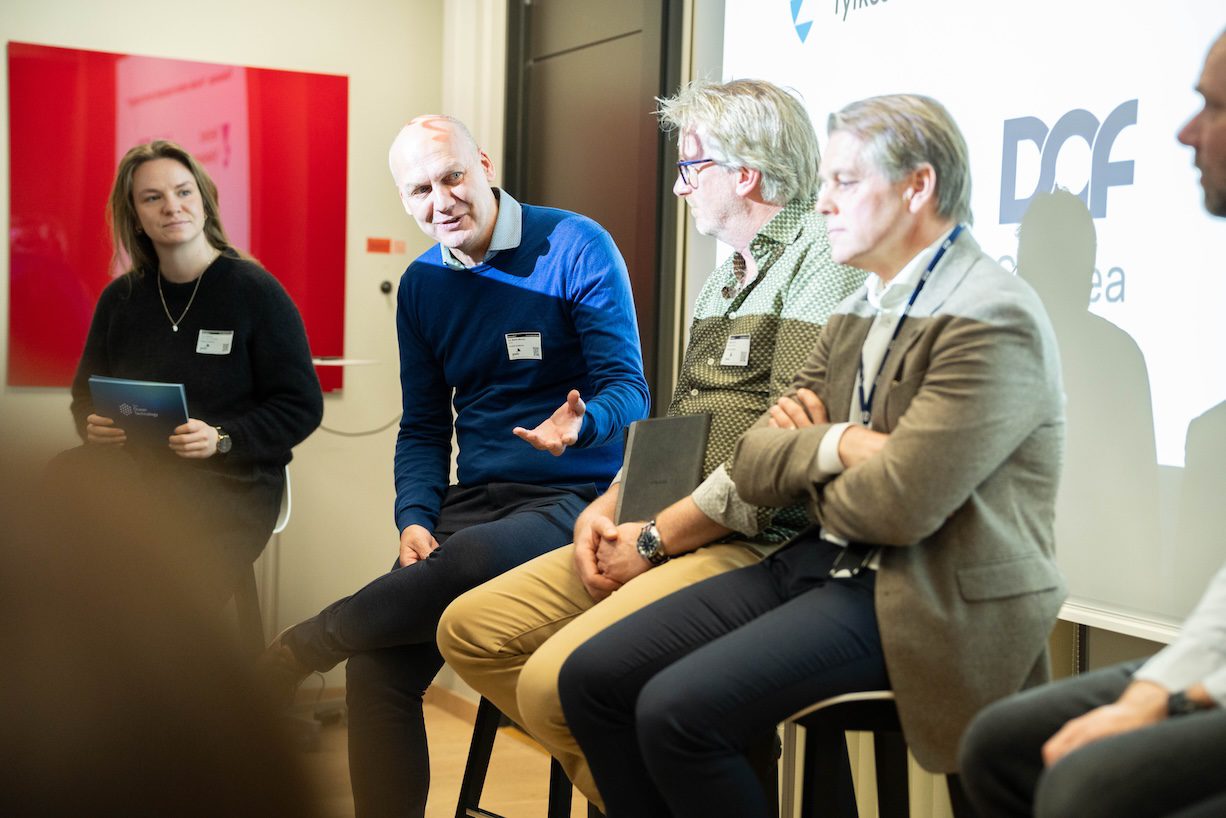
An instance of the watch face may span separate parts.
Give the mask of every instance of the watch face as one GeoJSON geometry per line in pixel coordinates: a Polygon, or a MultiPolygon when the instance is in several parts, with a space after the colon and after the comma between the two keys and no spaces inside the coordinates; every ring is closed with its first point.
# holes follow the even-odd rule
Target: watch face
{"type": "Polygon", "coordinates": [[[231,450],[232,444],[232,440],[228,434],[222,433],[219,437],[217,443],[217,451],[222,454],[226,454],[231,450]]]}
{"type": "Polygon", "coordinates": [[[639,553],[643,556],[649,558],[655,552],[657,539],[653,536],[652,526],[648,525],[641,530],[636,542],[636,546],[639,553]]]}
{"type": "Polygon", "coordinates": [[[653,565],[657,565],[667,560],[667,556],[662,553],[662,544],[658,529],[649,522],[641,531],[636,543],[636,547],[639,554],[653,565]]]}

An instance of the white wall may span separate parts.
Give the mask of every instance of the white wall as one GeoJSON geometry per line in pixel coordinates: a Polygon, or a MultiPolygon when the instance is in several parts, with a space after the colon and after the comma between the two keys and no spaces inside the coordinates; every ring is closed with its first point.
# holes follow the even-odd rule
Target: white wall
{"type": "Polygon", "coordinates": [[[448,66],[442,77],[442,99],[443,111],[464,121],[478,142],[493,160],[498,180],[502,177],[505,112],[507,5],[503,0],[443,0],[444,18],[443,62],[448,66]]]}
{"type": "MultiPolygon", "coordinates": [[[[352,0],[343,4],[313,0],[217,0],[206,5],[177,6],[130,0],[4,0],[0,23],[0,40],[344,75],[349,76],[349,130],[345,347],[347,356],[377,359],[378,364],[347,369],[344,390],[326,397],[324,426],[353,431],[375,428],[398,416],[400,405],[394,319],[394,296],[378,292],[381,280],[396,282],[406,263],[427,244],[402,209],[388,175],[385,151],[399,127],[414,114],[441,109],[443,84],[444,0],[352,0]],[[404,256],[367,255],[364,242],[368,235],[405,240],[408,250],[404,256]]],[[[292,467],[295,515],[280,542],[279,577],[275,621],[280,627],[305,617],[388,568],[397,550],[392,515],[391,459],[395,427],[373,436],[349,438],[318,431],[297,449],[292,467]]],[[[0,388],[0,458],[16,444],[50,453],[74,445],[67,389],[0,388]]],[[[6,233],[0,260],[0,383],[6,382],[9,259],[6,233]]],[[[0,106],[0,224],[8,225],[8,104],[0,106]]],[[[7,64],[1,64],[0,85],[7,96],[7,64]]],[[[468,61],[459,60],[455,71],[472,71],[468,61]]],[[[343,678],[334,672],[328,683],[339,684],[343,678]]]]}
{"type": "MultiPolygon", "coordinates": [[[[494,163],[496,184],[501,184],[503,176],[507,28],[506,3],[501,0],[444,0],[444,30],[443,59],[448,68],[443,77],[443,111],[464,121],[494,163]]],[[[436,685],[453,691],[475,702],[480,696],[448,666],[444,666],[435,681],[436,685]]]]}

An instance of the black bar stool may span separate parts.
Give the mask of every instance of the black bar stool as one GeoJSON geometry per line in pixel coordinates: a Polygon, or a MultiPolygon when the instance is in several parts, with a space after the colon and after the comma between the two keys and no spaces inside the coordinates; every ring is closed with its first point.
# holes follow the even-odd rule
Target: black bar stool
{"type": "MultiPolygon", "coordinates": [[[[506,719],[491,701],[482,697],[479,703],[468,755],[459,793],[459,800],[455,814],[456,818],[503,818],[496,814],[482,809],[479,804],[498,728],[506,719]]],[[[550,768],[547,818],[569,818],[572,799],[572,786],[558,761],[551,757],[550,768]]],[[[595,807],[588,804],[588,818],[598,818],[602,815],[595,807]]]]}
{"type": "MultiPolygon", "coordinates": [[[[849,730],[873,733],[879,817],[884,818],[910,818],[907,749],[892,691],[867,691],[836,696],[817,703],[793,715],[784,725],[785,811],[791,801],[791,775],[795,769],[795,725],[805,727],[806,737],[802,773],[801,815],[805,818],[834,815],[840,818],[857,818],[858,812],[845,736],[849,730]]],[[[974,818],[974,814],[962,791],[957,775],[947,775],[946,779],[954,818],[974,818]]]]}

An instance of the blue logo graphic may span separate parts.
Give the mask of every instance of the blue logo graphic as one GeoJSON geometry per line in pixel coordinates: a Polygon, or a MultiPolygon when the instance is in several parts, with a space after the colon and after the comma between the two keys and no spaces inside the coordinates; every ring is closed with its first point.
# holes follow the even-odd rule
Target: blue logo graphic
{"type": "Polygon", "coordinates": [[[1107,212],[1107,197],[1110,187],[1131,185],[1134,180],[1134,160],[1111,161],[1112,147],[1120,132],[1137,123],[1138,100],[1134,99],[1119,104],[1102,123],[1088,110],[1078,109],[1067,112],[1050,128],[1038,118],[1030,116],[1007,120],[1004,124],[1002,170],[1000,200],[1000,224],[1020,223],[1032,197],[1041,192],[1051,192],[1057,186],[1056,167],[1058,155],[1067,141],[1075,137],[1085,141],[1092,150],[1090,177],[1085,188],[1077,194],[1087,205],[1093,218],[1104,218],[1107,212]],[[1040,175],[1035,189],[1028,195],[1018,198],[1016,194],[1019,144],[1023,142],[1030,142],[1037,146],[1041,155],[1040,175]]]}
{"type": "Polygon", "coordinates": [[[797,20],[801,8],[805,0],[791,0],[791,14],[794,26],[798,37],[802,44],[804,43],[812,25],[812,19],[798,24],[797,20]]]}

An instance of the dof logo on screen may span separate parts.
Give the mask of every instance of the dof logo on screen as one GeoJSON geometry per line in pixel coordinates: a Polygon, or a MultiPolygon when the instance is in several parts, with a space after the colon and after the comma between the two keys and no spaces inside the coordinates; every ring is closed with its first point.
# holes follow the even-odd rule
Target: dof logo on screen
{"type": "Polygon", "coordinates": [[[1084,109],[1075,109],[1064,114],[1050,128],[1038,117],[1028,116],[1004,121],[1000,202],[1000,224],[1020,223],[1032,198],[1040,192],[1051,192],[1057,186],[1056,169],[1058,156],[1069,140],[1075,137],[1084,140],[1091,148],[1091,163],[1088,183],[1078,195],[1087,204],[1093,219],[1107,216],[1109,191],[1112,187],[1130,185],[1134,180],[1134,160],[1112,160],[1112,148],[1120,133],[1137,122],[1138,99],[1121,102],[1101,123],[1093,113],[1084,109]],[[1022,142],[1031,142],[1039,148],[1041,156],[1040,173],[1035,189],[1025,196],[1017,197],[1018,152],[1022,142]]]}

